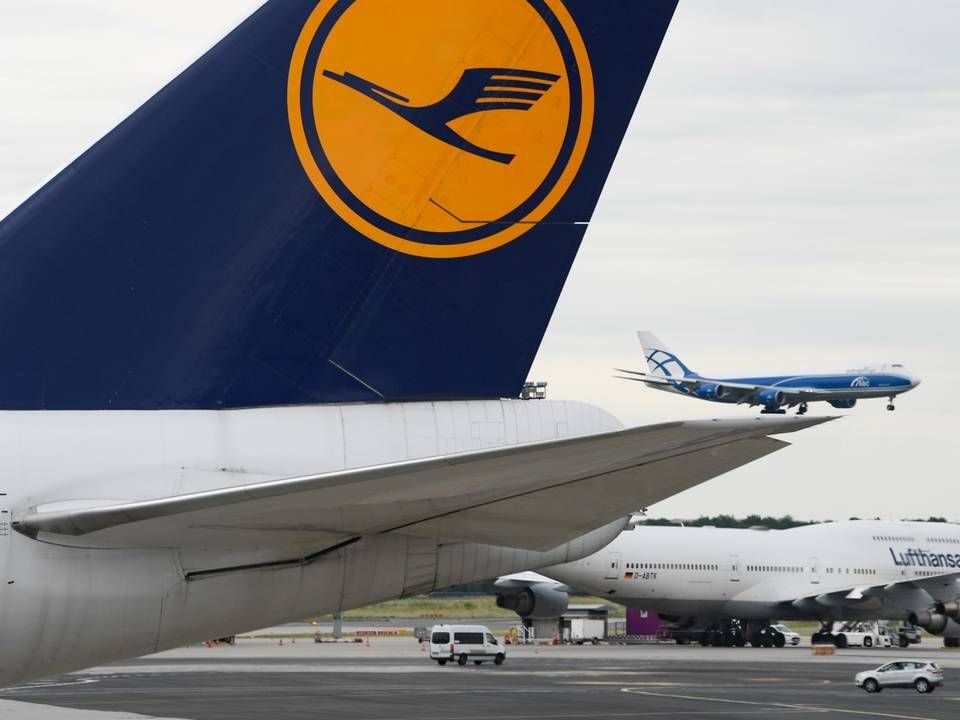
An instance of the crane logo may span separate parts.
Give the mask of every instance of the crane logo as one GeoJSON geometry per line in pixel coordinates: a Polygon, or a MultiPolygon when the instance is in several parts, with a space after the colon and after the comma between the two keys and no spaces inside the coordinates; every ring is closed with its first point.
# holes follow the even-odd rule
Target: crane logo
{"type": "Polygon", "coordinates": [[[579,173],[589,143],[594,111],[593,79],[585,44],[562,0],[502,0],[498,2],[450,2],[446,0],[321,0],[307,20],[295,48],[288,79],[288,113],[294,145],[307,176],[327,204],[344,221],[367,238],[399,252],[429,258],[459,258],[487,252],[515,240],[549,215],[579,173]]]}

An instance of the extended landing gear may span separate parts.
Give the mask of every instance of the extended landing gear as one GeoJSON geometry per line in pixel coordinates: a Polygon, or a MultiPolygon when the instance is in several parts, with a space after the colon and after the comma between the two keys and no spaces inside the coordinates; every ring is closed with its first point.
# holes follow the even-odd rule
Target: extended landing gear
{"type": "Polygon", "coordinates": [[[890,396],[888,399],[888,403],[886,407],[887,411],[894,411],[895,409],[894,400],[894,396],[890,396]]]}
{"type": "Polygon", "coordinates": [[[797,412],[797,415],[801,416],[806,414],[808,411],[808,406],[806,402],[800,402],[797,412]]]}
{"type": "Polygon", "coordinates": [[[758,647],[769,648],[774,647],[781,648],[785,646],[786,640],[784,635],[770,626],[766,621],[748,621],[746,624],[746,638],[752,647],[758,647]]]}
{"type": "Polygon", "coordinates": [[[822,622],[820,630],[812,635],[811,640],[811,644],[815,645],[822,644],[826,644],[835,645],[835,637],[832,632],[833,622],[822,622]]]}
{"type": "Polygon", "coordinates": [[[743,647],[747,643],[738,621],[731,621],[717,624],[705,629],[700,635],[699,641],[703,646],[726,647],[743,647]]]}
{"type": "Polygon", "coordinates": [[[776,414],[781,415],[786,414],[786,410],[783,409],[776,406],[769,406],[761,410],[761,414],[776,414]]]}

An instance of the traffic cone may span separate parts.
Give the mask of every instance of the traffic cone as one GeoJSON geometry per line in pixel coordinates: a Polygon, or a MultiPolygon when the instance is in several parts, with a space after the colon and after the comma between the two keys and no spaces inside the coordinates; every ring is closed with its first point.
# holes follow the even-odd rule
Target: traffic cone
{"type": "Polygon", "coordinates": [[[283,647],[284,645],[283,639],[281,638],[280,637],[278,644],[279,647],[283,647]]]}

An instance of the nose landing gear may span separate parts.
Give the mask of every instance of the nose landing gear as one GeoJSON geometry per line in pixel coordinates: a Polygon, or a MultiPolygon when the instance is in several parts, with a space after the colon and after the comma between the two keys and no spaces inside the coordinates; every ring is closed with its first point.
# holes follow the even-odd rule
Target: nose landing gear
{"type": "Polygon", "coordinates": [[[888,403],[886,407],[887,412],[888,411],[893,411],[895,410],[894,401],[894,396],[890,396],[888,399],[888,403]]]}

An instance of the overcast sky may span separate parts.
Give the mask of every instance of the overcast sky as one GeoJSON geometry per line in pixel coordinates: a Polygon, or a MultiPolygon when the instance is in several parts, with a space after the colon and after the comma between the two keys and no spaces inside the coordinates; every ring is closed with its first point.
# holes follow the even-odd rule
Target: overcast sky
{"type": "MultiPolygon", "coordinates": [[[[791,437],[795,446],[653,507],[650,513],[684,517],[721,512],[790,514],[806,518],[946,516],[959,520],[960,414],[956,395],[960,321],[960,4],[954,0],[880,1],[682,0],[531,374],[550,382],[550,397],[589,401],[610,410],[628,424],[724,415],[749,416],[755,412],[676,397],[610,378],[613,366],[642,367],[634,329],[654,329],[692,368],[709,375],[828,370],[890,360],[902,361],[924,379],[919,389],[899,399],[896,413],[885,412],[884,401],[863,403],[838,422],[791,437]]],[[[0,10],[0,217],[10,211],[55,171],[104,134],[260,4],[258,0],[1,0],[0,10]]]]}

